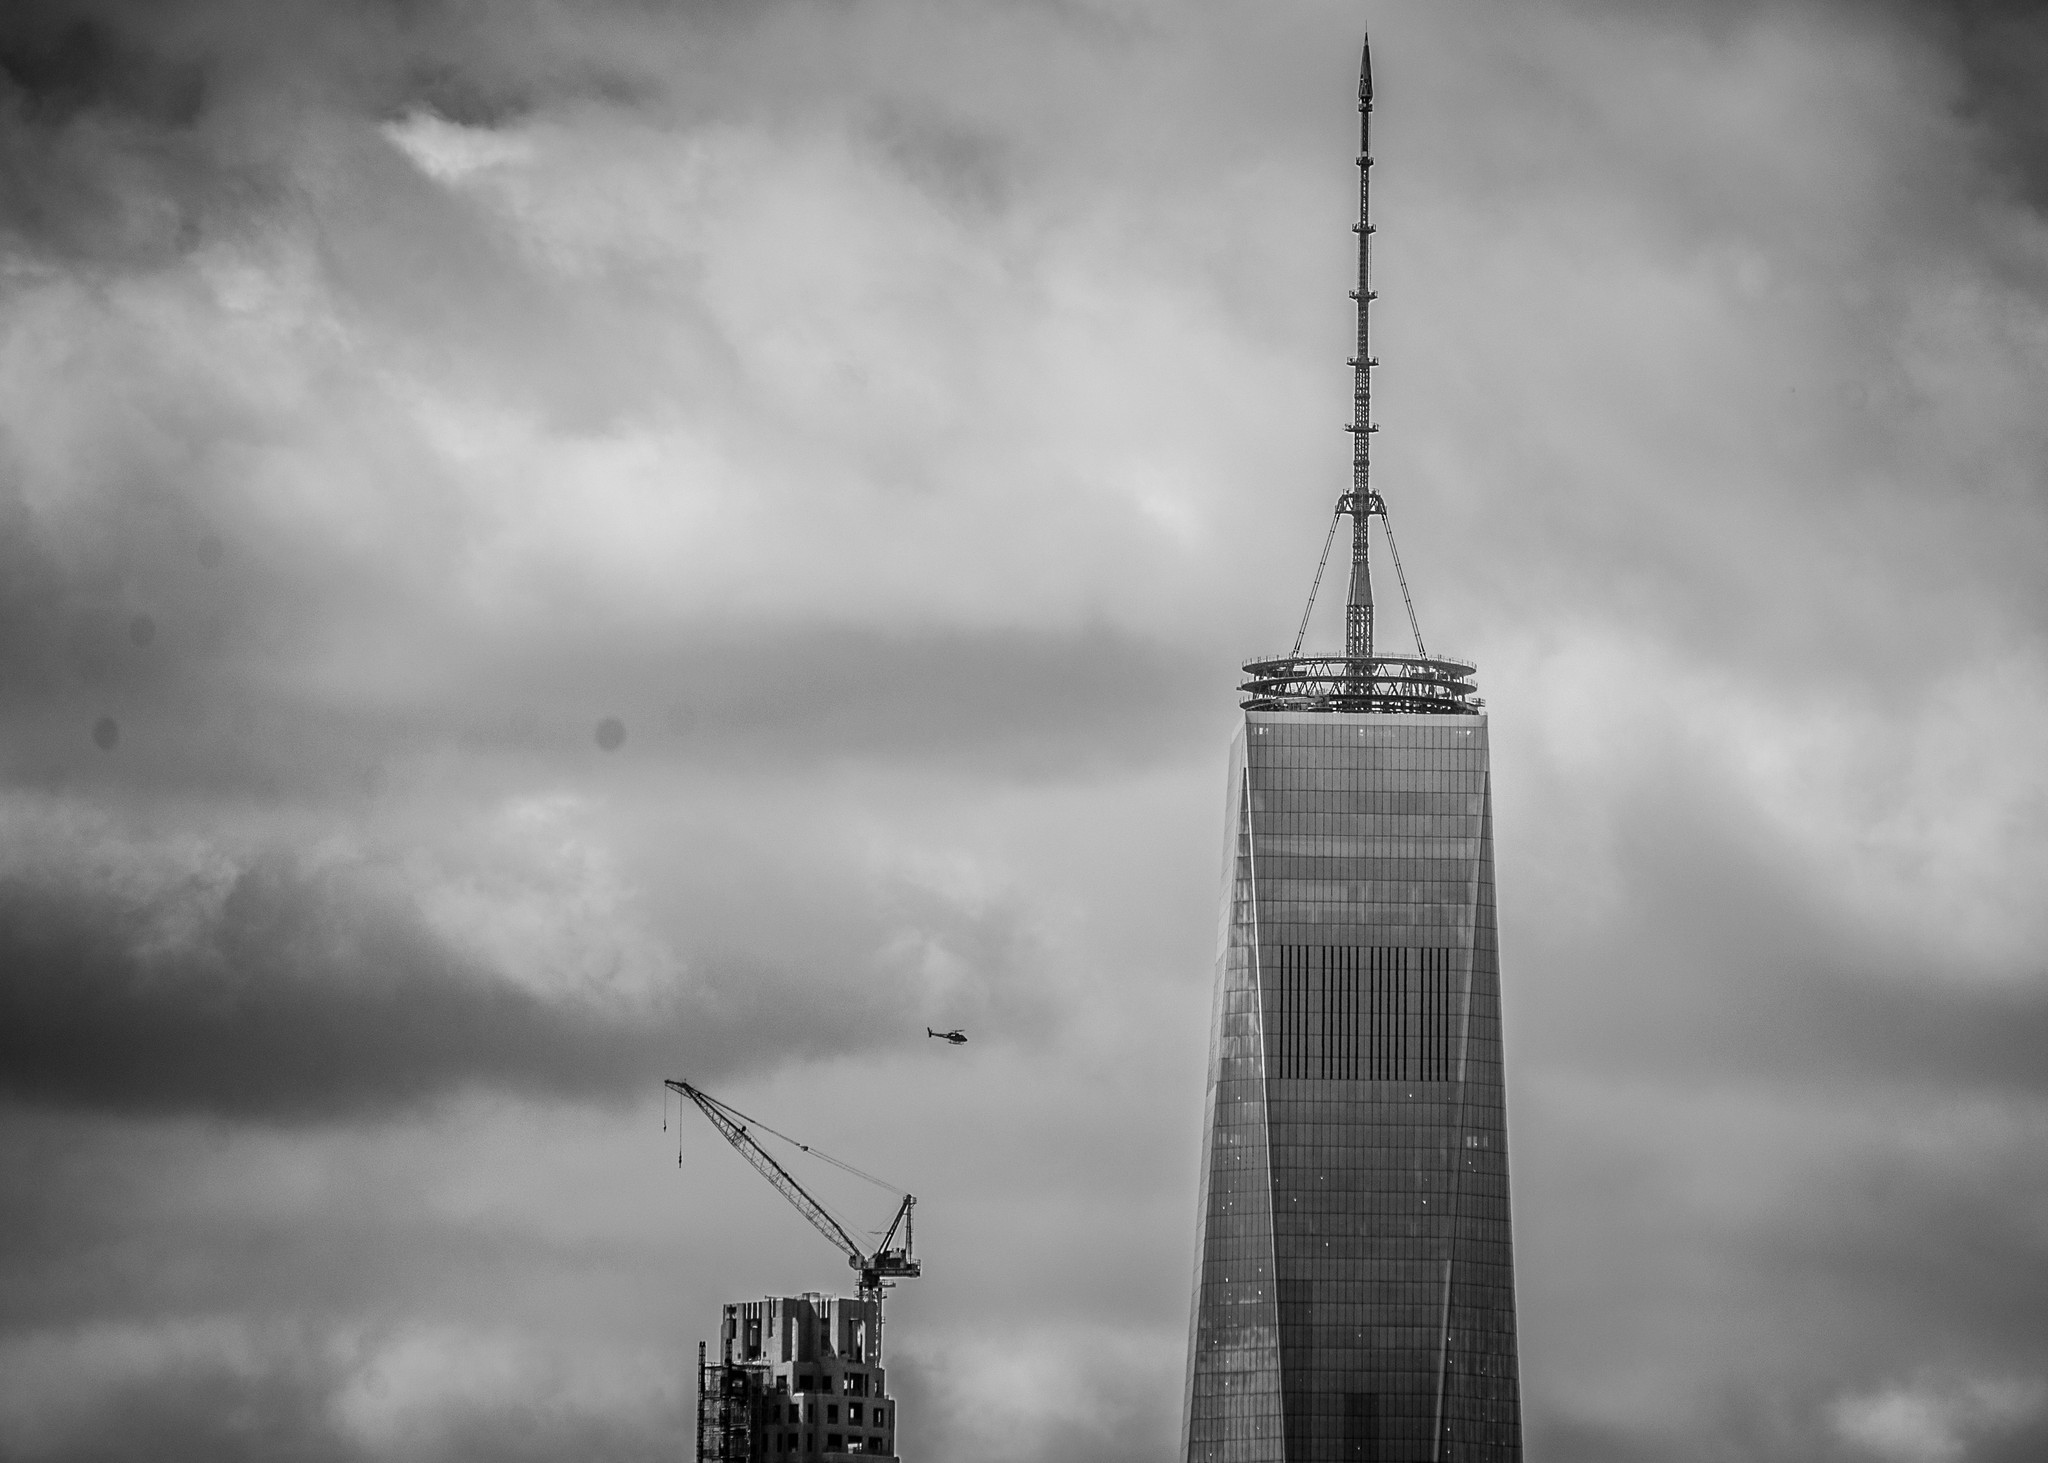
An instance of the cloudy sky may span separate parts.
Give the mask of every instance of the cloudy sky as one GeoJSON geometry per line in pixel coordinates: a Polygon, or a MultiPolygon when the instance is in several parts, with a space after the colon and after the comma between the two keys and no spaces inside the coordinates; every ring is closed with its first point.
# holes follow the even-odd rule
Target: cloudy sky
{"type": "MultiPolygon", "coordinates": [[[[917,1192],[925,1276],[895,1297],[890,1346],[908,1457],[998,1463],[1167,1463],[1177,1429],[1234,662],[1289,641],[1349,451],[1348,304],[1358,35],[1375,36],[1379,467],[1431,644],[1478,660],[1493,727],[1526,1416],[1531,1458],[1986,1463],[2048,1454],[2048,100],[2048,24],[2031,4],[1228,0],[188,0],[11,1],[0,13],[0,1447],[6,1459],[657,1459],[684,1456],[695,1352],[725,1299],[847,1283],[835,1256],[690,1113],[663,1129],[662,1076],[679,1075],[917,1192]]],[[[886,1196],[833,1195],[872,1223],[886,1196]]]]}

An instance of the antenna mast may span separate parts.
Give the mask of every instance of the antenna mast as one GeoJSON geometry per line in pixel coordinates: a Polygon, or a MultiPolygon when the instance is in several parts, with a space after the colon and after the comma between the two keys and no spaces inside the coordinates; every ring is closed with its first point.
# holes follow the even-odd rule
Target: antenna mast
{"type": "Polygon", "coordinates": [[[1370,356],[1369,307],[1374,295],[1370,287],[1370,244],[1374,228],[1370,221],[1370,131],[1372,96],[1369,38],[1362,52],[1359,89],[1360,145],[1356,162],[1359,169],[1359,218],[1353,229],[1357,236],[1357,284],[1350,297],[1356,302],[1356,352],[1349,363],[1354,369],[1354,420],[1348,428],[1354,438],[1352,491],[1339,504],[1339,513],[1349,513],[1353,520],[1352,567],[1346,614],[1346,657],[1371,660],[1374,650],[1374,610],[1369,559],[1369,524],[1373,513],[1384,515],[1384,505],[1370,488],[1370,437],[1377,429],[1371,421],[1371,369],[1377,362],[1370,356]]]}
{"type": "Polygon", "coordinates": [[[1358,97],[1360,117],[1357,277],[1351,297],[1356,303],[1356,354],[1347,361],[1354,371],[1354,414],[1346,430],[1353,434],[1353,481],[1339,498],[1294,643],[1288,655],[1245,661],[1244,709],[1474,715],[1482,705],[1469,678],[1477,667],[1449,656],[1431,656],[1424,645],[1384,500],[1370,485],[1370,445],[1378,426],[1372,421],[1371,372],[1379,363],[1370,353],[1371,240],[1375,230],[1370,217],[1372,79],[1369,39],[1362,50],[1358,97]],[[1352,520],[1352,552],[1343,655],[1303,655],[1303,645],[1340,521],[1348,514],[1352,520]],[[1370,564],[1370,524],[1380,519],[1415,644],[1414,655],[1382,654],[1375,645],[1375,613],[1370,564]]]}

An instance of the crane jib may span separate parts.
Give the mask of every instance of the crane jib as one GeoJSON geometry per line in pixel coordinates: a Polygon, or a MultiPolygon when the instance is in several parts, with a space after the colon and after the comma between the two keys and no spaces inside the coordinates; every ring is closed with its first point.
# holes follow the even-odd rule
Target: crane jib
{"type": "MultiPolygon", "coordinates": [[[[846,1255],[850,1266],[860,1272],[860,1293],[879,1303],[886,1279],[917,1277],[922,1270],[913,1253],[913,1215],[915,1195],[903,1194],[893,1219],[881,1241],[872,1251],[864,1249],[847,1231],[747,1130],[753,1120],[682,1080],[668,1079],[664,1085],[692,1102],[724,1137],[808,1222],[846,1255]],[[904,1238],[902,1249],[890,1248],[900,1229],[904,1238]]],[[[786,1141],[796,1142],[764,1125],[758,1125],[786,1141]]],[[[795,1144],[810,1153],[808,1145],[795,1144]]],[[[854,1172],[850,1165],[837,1164],[854,1172]]]]}

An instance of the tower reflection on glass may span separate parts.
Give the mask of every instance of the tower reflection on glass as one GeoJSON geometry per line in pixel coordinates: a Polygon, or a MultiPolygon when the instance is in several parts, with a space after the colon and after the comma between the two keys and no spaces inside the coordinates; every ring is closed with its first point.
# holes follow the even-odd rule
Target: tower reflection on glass
{"type": "Polygon", "coordinates": [[[1353,483],[1339,501],[1322,562],[1346,517],[1353,528],[1344,653],[1302,655],[1308,613],[1289,655],[1249,661],[1229,780],[1227,867],[1213,1020],[1183,1443],[1188,1463],[1507,1463],[1521,1454],[1486,718],[1469,663],[1425,651],[1381,497],[1371,486],[1369,142],[1372,90],[1369,48],[1362,63],[1353,483]],[[1378,519],[1415,638],[1413,655],[1377,651],[1367,535],[1378,519]]]}

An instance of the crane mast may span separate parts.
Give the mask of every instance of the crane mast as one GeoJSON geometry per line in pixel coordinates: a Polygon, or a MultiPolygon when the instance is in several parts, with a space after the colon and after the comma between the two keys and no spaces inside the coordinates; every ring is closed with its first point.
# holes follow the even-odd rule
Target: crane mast
{"type": "Polygon", "coordinates": [[[875,1361],[881,1361],[881,1305],[889,1280],[920,1276],[922,1268],[913,1255],[915,1195],[904,1193],[886,1233],[872,1250],[864,1249],[749,1132],[750,1118],[686,1082],[669,1078],[664,1085],[693,1103],[721,1134],[811,1225],[846,1256],[850,1267],[859,1272],[858,1296],[876,1305],[875,1361]],[[904,1240],[900,1249],[891,1247],[900,1229],[904,1240]]]}

